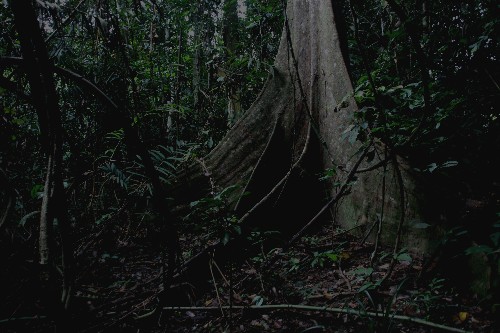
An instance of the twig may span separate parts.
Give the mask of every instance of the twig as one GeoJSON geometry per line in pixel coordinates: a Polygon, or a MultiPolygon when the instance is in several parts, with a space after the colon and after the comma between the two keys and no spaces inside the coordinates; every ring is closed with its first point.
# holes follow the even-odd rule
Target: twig
{"type": "Polygon", "coordinates": [[[345,281],[347,285],[349,292],[352,292],[352,286],[349,279],[347,277],[344,273],[341,266],[340,261],[338,264],[339,272],[339,274],[345,281]]]}
{"type": "Polygon", "coordinates": [[[485,72],[492,82],[495,87],[500,91],[500,87],[499,85],[493,77],[488,70],[484,69],[485,72]]]}
{"type": "Polygon", "coordinates": [[[372,171],[387,164],[387,163],[390,159],[390,157],[389,157],[369,167],[362,169],[357,170],[356,173],[363,173],[372,171]]]}
{"type": "Polygon", "coordinates": [[[17,321],[21,321],[38,320],[42,320],[48,318],[45,316],[33,316],[29,317],[21,317],[4,319],[0,320],[0,324],[4,324],[17,321]]]}
{"type": "Polygon", "coordinates": [[[227,287],[228,285],[229,287],[230,283],[225,276],[222,271],[217,264],[215,260],[212,260],[213,265],[215,266],[223,279],[227,287]]]}
{"type": "Polygon", "coordinates": [[[378,219],[376,219],[372,224],[369,229],[368,231],[363,238],[359,243],[360,245],[364,245],[369,236],[372,232],[374,228],[378,223],[378,219]]]}
{"type": "MultiPolygon", "coordinates": [[[[386,194],[386,180],[387,164],[384,164],[382,184],[381,212],[380,216],[377,220],[377,225],[378,225],[376,237],[373,251],[370,257],[370,266],[374,267],[373,264],[376,254],[377,254],[382,232],[382,225],[384,217],[384,213],[386,194]]],[[[384,151],[384,159],[387,159],[387,145],[384,151]]],[[[401,205],[404,205],[404,202],[401,202],[401,205]]]]}
{"type": "Polygon", "coordinates": [[[210,259],[209,263],[209,267],[213,282],[216,294],[217,300],[218,298],[219,308],[224,318],[226,317],[224,312],[221,299],[219,294],[217,285],[213,271],[212,264],[213,266],[213,259],[210,259]]]}
{"type": "MultiPolygon", "coordinates": [[[[254,305],[248,306],[232,306],[233,309],[238,310],[258,310],[262,311],[277,310],[284,310],[289,309],[305,311],[314,311],[334,313],[355,315],[360,317],[365,316],[376,318],[388,318],[383,312],[377,312],[363,311],[346,308],[322,307],[305,305],[285,304],[279,304],[277,305],[264,305],[258,306],[254,305]]],[[[390,318],[402,321],[419,324],[425,326],[436,328],[450,332],[471,333],[471,332],[456,328],[428,321],[423,319],[393,314],[395,315],[390,315],[390,318]]],[[[221,308],[226,309],[230,306],[214,307],[184,307],[180,306],[178,307],[164,307],[163,310],[168,311],[216,311],[221,308]]]]}

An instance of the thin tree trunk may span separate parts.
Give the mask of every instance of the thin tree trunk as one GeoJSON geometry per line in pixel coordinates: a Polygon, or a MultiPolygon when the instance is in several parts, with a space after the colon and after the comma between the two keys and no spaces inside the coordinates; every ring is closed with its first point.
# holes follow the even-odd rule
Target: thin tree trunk
{"type": "Polygon", "coordinates": [[[176,70],[175,82],[173,88],[174,92],[173,96],[174,112],[170,112],[168,117],[167,124],[167,131],[171,132],[174,125],[176,129],[176,140],[179,136],[178,129],[178,112],[180,108],[180,92],[182,87],[183,67],[182,61],[182,57],[184,46],[183,36],[183,32],[180,26],[181,22],[179,20],[178,25],[179,32],[178,33],[178,42],[176,70]]]}
{"type": "Polygon", "coordinates": [[[237,51],[238,27],[239,22],[237,10],[238,10],[238,0],[225,0],[223,8],[223,38],[225,49],[225,56],[226,60],[225,69],[226,88],[228,101],[227,111],[228,115],[228,126],[230,127],[240,118],[243,111],[241,103],[241,83],[237,76],[229,71],[230,62],[229,59],[234,56],[237,51]]]}
{"type": "Polygon", "coordinates": [[[41,140],[43,152],[47,154],[47,168],[40,220],[39,241],[39,260],[41,271],[42,288],[47,288],[48,293],[54,292],[53,286],[55,282],[53,274],[55,268],[54,237],[53,233],[54,221],[57,219],[61,239],[62,253],[63,279],[62,296],[59,304],[55,295],[46,294],[46,300],[58,318],[60,324],[66,327],[64,316],[57,308],[61,306],[67,309],[71,293],[72,275],[72,248],[69,239],[69,222],[67,218],[67,205],[63,186],[62,147],[62,126],[60,113],[53,75],[51,71],[47,51],[33,6],[29,0],[19,0],[11,3],[17,30],[19,35],[26,73],[30,84],[32,100],[37,113],[41,131],[41,140]]]}
{"type": "Polygon", "coordinates": [[[16,193],[13,187],[4,171],[0,168],[0,184],[7,198],[5,209],[3,213],[0,218],[0,232],[3,232],[7,225],[7,221],[9,217],[15,203],[16,197],[16,193]]]}
{"type": "Polygon", "coordinates": [[[203,6],[203,2],[198,2],[196,6],[195,12],[193,16],[194,26],[194,35],[193,40],[195,52],[194,51],[193,68],[193,79],[192,83],[193,87],[193,106],[195,111],[199,113],[202,107],[201,98],[201,79],[203,55],[202,48],[202,24],[203,6]]]}

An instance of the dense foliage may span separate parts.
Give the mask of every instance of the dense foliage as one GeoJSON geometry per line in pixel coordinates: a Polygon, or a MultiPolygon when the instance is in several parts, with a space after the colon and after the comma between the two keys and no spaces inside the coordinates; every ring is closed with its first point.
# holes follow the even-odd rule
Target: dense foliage
{"type": "Polygon", "coordinates": [[[488,175],[491,183],[498,182],[494,170],[499,160],[492,153],[498,145],[499,121],[494,97],[498,96],[499,88],[496,76],[498,69],[498,19],[495,13],[499,6],[493,1],[455,2],[437,2],[417,1],[400,5],[393,1],[382,1],[380,6],[378,2],[351,3],[345,11],[350,13],[352,34],[349,40],[354,80],[356,84],[356,99],[361,104],[362,120],[366,121],[372,132],[391,141],[400,153],[410,158],[418,168],[428,171],[457,164],[460,174],[467,175],[462,181],[467,183],[470,191],[483,191],[483,175],[488,175]]]}
{"type": "MultiPolygon", "coordinates": [[[[153,221],[158,218],[151,206],[152,186],[144,170],[145,163],[134,148],[127,145],[124,128],[130,126],[138,132],[141,145],[147,150],[166,189],[177,172],[212,149],[244,110],[249,108],[269,75],[273,75],[273,60],[277,50],[283,25],[283,2],[279,0],[126,1],[36,1],[36,10],[52,64],[89,81],[118,106],[119,116],[92,91],[56,71],[55,80],[63,126],[63,177],[77,268],[83,271],[91,266],[92,249],[97,243],[105,249],[117,240],[123,247],[133,241],[131,235],[139,234],[160,248],[161,242],[153,221]],[[110,239],[100,238],[101,233],[110,239]]],[[[338,1],[338,27],[346,47],[345,53],[359,109],[346,133],[347,141],[364,140],[370,135],[381,139],[395,153],[408,159],[415,173],[430,185],[423,190],[440,201],[461,234],[469,233],[475,247],[466,248],[467,253],[486,253],[497,275],[500,232],[495,215],[498,211],[500,126],[497,103],[500,90],[498,78],[499,31],[498,2],[491,0],[459,1],[394,0],[338,1]],[[484,226],[479,232],[476,221],[484,226]]],[[[38,231],[37,220],[42,200],[46,165],[40,126],[31,99],[27,75],[16,60],[21,54],[20,43],[9,1],[4,1],[0,8],[0,235],[5,288],[28,276],[37,260],[38,231]]],[[[218,219],[226,204],[223,191],[211,200],[193,203],[184,221],[212,221],[218,219]]],[[[197,231],[221,238],[227,237],[231,216],[225,216],[216,228],[198,224],[197,231]]],[[[87,284],[91,277],[82,276],[87,284]]]]}
{"type": "MultiPolygon", "coordinates": [[[[58,66],[75,72],[92,82],[119,106],[122,117],[117,117],[91,92],[62,77],[57,76],[57,86],[64,124],[65,152],[65,180],[72,198],[71,215],[77,228],[102,222],[106,216],[119,210],[121,200],[136,202],[143,211],[148,195],[148,184],[141,170],[141,162],[128,152],[124,144],[123,121],[129,120],[139,131],[166,183],[179,163],[208,152],[225,133],[229,125],[227,110],[229,87],[237,85],[242,108],[248,108],[268,75],[279,40],[281,25],[281,7],[275,2],[248,2],[236,22],[226,22],[221,1],[186,2],[182,1],[98,3],[73,1],[52,3],[47,1],[38,6],[39,20],[45,32],[51,60],[58,66]],[[223,34],[228,24],[235,24],[236,34],[230,52],[225,45],[223,34]]],[[[2,134],[1,166],[16,192],[13,220],[19,220],[27,214],[38,209],[44,175],[44,157],[40,152],[38,123],[34,112],[25,96],[26,79],[18,68],[2,67],[5,85],[2,89],[2,134]],[[13,86],[13,92],[4,88],[13,86]]],[[[20,52],[11,11],[5,3],[1,8],[2,33],[1,56],[19,56],[20,52]]],[[[33,228],[33,220],[24,226],[33,228]]]]}
{"type": "MultiPolygon", "coordinates": [[[[498,4],[493,1],[453,2],[442,1],[430,2],[423,0],[401,3],[390,1],[345,1],[343,10],[348,21],[350,62],[355,89],[355,97],[361,108],[349,137],[363,139],[363,129],[369,128],[371,134],[380,138],[402,156],[408,158],[417,175],[427,184],[420,190],[443,211],[455,233],[451,240],[466,238],[479,246],[466,252],[486,252],[497,268],[499,241],[498,210],[500,181],[497,171],[500,161],[497,151],[500,144],[500,125],[497,102],[500,91],[498,81],[499,27],[498,4]]],[[[453,248],[455,259],[466,244],[453,248]]],[[[460,258],[454,265],[460,265],[460,258]]]]}

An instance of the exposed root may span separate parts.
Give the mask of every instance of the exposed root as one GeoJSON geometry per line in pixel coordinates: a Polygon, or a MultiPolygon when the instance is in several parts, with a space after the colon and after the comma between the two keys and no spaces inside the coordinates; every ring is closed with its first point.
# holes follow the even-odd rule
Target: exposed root
{"type": "MultiPolygon", "coordinates": [[[[274,310],[294,310],[305,311],[326,312],[351,315],[361,317],[366,316],[376,318],[398,320],[408,322],[439,329],[450,332],[467,333],[471,333],[471,332],[456,328],[432,322],[422,319],[408,316],[387,314],[380,312],[363,311],[347,308],[336,308],[302,305],[288,304],[280,304],[276,305],[262,305],[258,306],[254,305],[250,306],[231,306],[233,310],[271,311],[274,310]]],[[[229,306],[223,306],[221,307],[164,307],[163,311],[216,311],[220,309],[229,309],[229,306]]]]}

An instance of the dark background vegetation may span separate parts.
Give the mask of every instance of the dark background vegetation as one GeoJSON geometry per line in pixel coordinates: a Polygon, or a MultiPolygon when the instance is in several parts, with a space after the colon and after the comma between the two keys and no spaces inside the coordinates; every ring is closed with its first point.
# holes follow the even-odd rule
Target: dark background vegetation
{"type": "MultiPolygon", "coordinates": [[[[246,0],[244,14],[234,1],[208,0],[130,1],[37,1],[35,5],[50,63],[77,73],[91,82],[118,105],[114,111],[91,92],[60,75],[54,75],[63,128],[63,178],[74,257],[74,316],[86,317],[92,297],[87,288],[92,285],[125,287],[127,283],[105,266],[125,265],[131,256],[153,253],[151,262],[135,269],[146,275],[159,270],[163,243],[152,201],[153,189],[138,150],[127,148],[124,129],[131,126],[137,133],[141,147],[147,151],[166,189],[179,171],[211,150],[225,134],[235,120],[228,112],[228,104],[235,95],[243,110],[249,107],[271,73],[283,26],[283,2],[278,0],[246,0]]],[[[450,226],[439,252],[449,258],[448,264],[427,274],[441,276],[464,295],[475,295],[488,311],[498,311],[498,266],[500,246],[499,201],[500,124],[498,111],[499,81],[498,53],[499,4],[492,0],[456,1],[351,1],[335,1],[339,28],[359,110],[346,140],[366,140],[366,129],[385,142],[390,143],[396,153],[408,159],[417,176],[424,180],[423,193],[445,208],[450,226]],[[491,276],[489,287],[479,292],[471,291],[469,282],[454,281],[450,276],[467,275],[465,262],[474,255],[483,257],[491,276]]],[[[5,58],[21,57],[20,42],[9,1],[4,1],[0,8],[0,111],[0,234],[1,286],[0,325],[15,331],[29,328],[15,325],[8,319],[46,314],[46,305],[41,300],[38,279],[38,218],[43,195],[46,161],[39,120],[31,98],[32,88],[22,65],[11,65],[5,58]]],[[[211,240],[228,238],[231,234],[222,222],[232,218],[224,211],[226,194],[223,190],[215,199],[193,203],[179,226],[180,232],[192,245],[183,249],[185,260],[211,240]]],[[[52,324],[35,320],[26,325],[47,331],[52,324]]],[[[55,222],[53,248],[60,248],[59,224],[55,222]]],[[[54,251],[55,266],[61,266],[60,252],[54,251]]]]}

